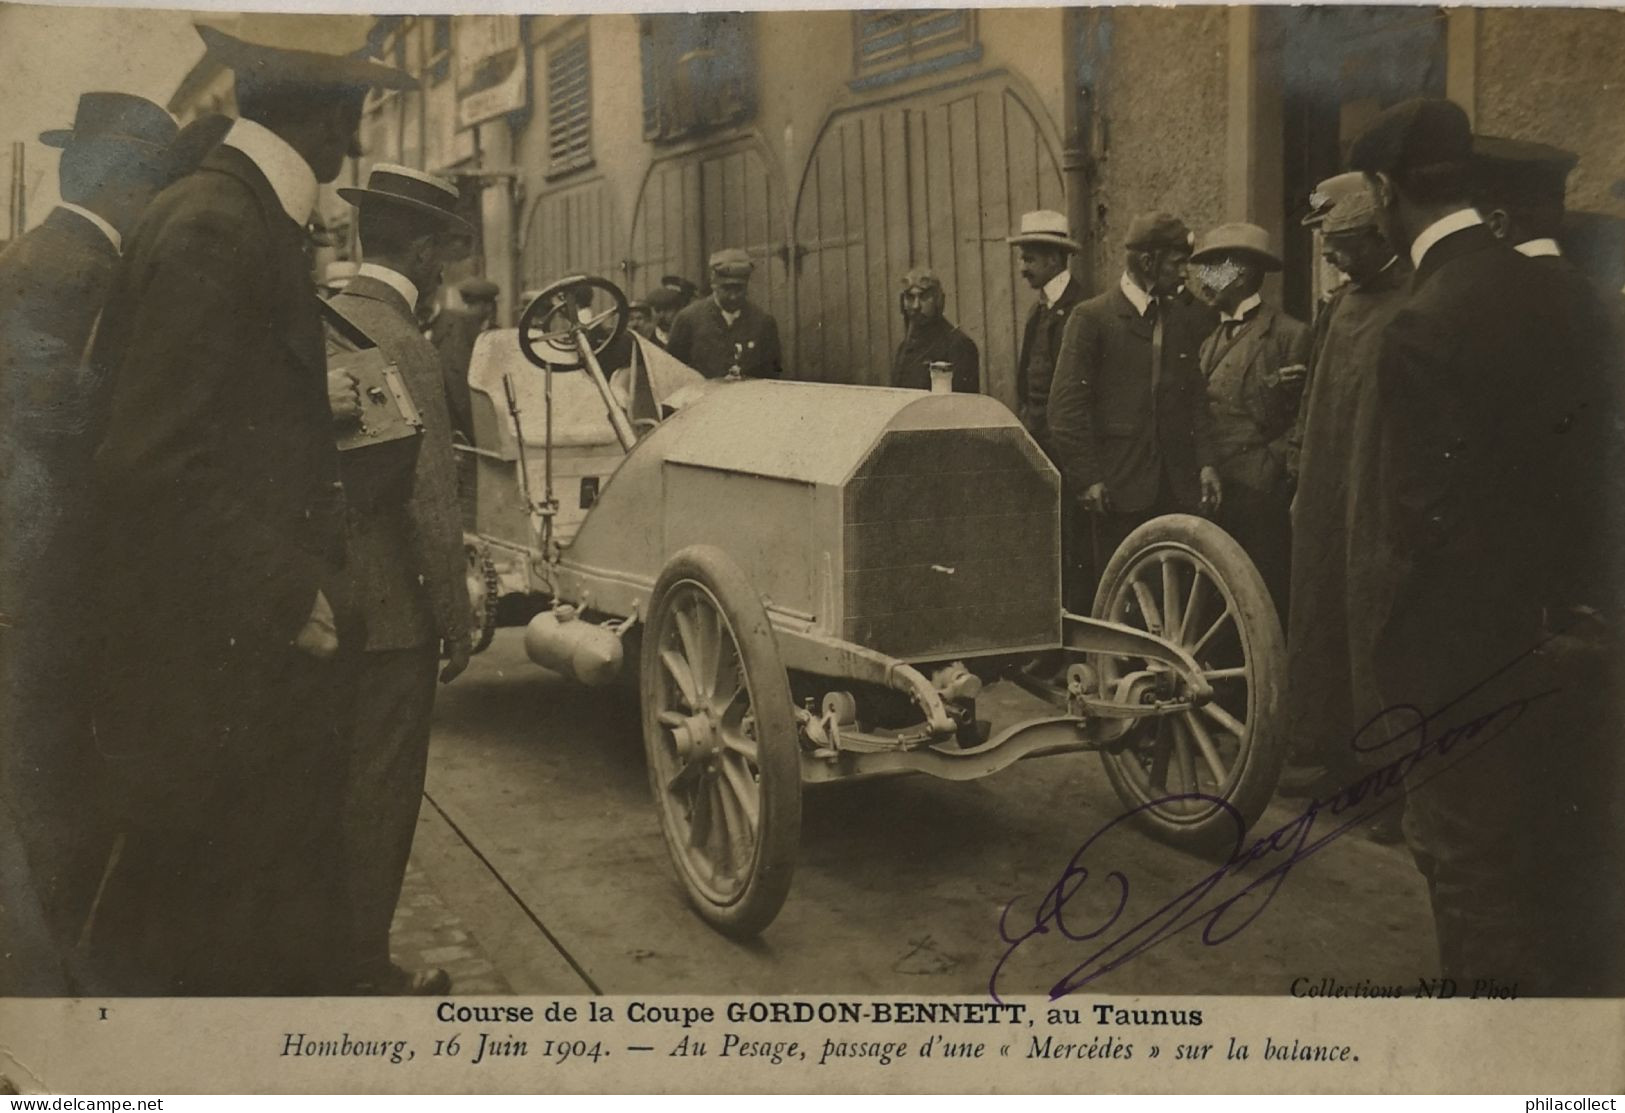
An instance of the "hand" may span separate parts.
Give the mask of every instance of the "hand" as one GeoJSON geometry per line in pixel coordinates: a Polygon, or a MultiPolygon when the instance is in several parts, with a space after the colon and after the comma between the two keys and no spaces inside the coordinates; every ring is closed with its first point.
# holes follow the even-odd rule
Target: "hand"
{"type": "Polygon", "coordinates": [[[1101,481],[1093,484],[1084,492],[1080,500],[1083,508],[1088,511],[1102,513],[1106,512],[1109,506],[1109,501],[1105,484],[1101,481]]]}
{"type": "Polygon", "coordinates": [[[439,679],[442,684],[448,684],[462,674],[468,666],[471,654],[471,646],[467,636],[443,639],[443,655],[448,661],[440,672],[439,679]]]}
{"type": "Polygon", "coordinates": [[[1280,368],[1277,372],[1277,382],[1281,385],[1290,387],[1301,386],[1307,374],[1307,367],[1303,364],[1291,364],[1280,368]]]}
{"type": "Polygon", "coordinates": [[[1217,513],[1222,503],[1222,485],[1217,471],[1211,466],[1203,466],[1200,472],[1201,508],[1203,513],[1210,515],[1217,513]]]}
{"type": "Polygon", "coordinates": [[[321,660],[331,659],[338,650],[338,641],[333,612],[325,594],[319,590],[310,615],[294,641],[295,647],[302,652],[321,660]]]}
{"type": "Polygon", "coordinates": [[[362,412],[359,383],[354,375],[346,371],[328,372],[327,380],[330,407],[334,423],[347,423],[359,420],[362,412]]]}

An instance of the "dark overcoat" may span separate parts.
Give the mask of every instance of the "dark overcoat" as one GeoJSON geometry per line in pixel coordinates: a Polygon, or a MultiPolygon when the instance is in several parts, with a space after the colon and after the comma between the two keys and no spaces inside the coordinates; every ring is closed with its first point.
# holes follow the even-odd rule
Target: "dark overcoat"
{"type": "Polygon", "coordinates": [[[1067,322],[1074,308],[1084,300],[1083,287],[1074,274],[1054,305],[1034,304],[1024,323],[1016,370],[1016,394],[1018,411],[1028,430],[1043,444],[1048,445],[1048,410],[1057,359],[1067,322]]]}
{"type": "Polygon", "coordinates": [[[981,389],[979,351],[974,341],[943,317],[937,316],[915,328],[900,344],[894,357],[892,385],[901,388],[930,390],[931,376],[928,366],[930,362],[946,362],[952,365],[952,388],[953,392],[974,393],[981,389]]]}
{"type": "Polygon", "coordinates": [[[428,329],[428,338],[439,358],[445,398],[453,431],[461,433],[468,443],[473,443],[472,403],[468,375],[473,349],[482,329],[480,316],[467,311],[444,308],[434,318],[428,329]]]}
{"type": "Polygon", "coordinates": [[[745,302],[733,324],[729,325],[714,298],[704,298],[684,308],[674,320],[667,348],[672,355],[709,378],[724,377],[737,358],[744,378],[779,378],[782,374],[782,356],[777,325],[773,317],[753,302],[745,302]]]}
{"type": "MultiPolygon", "coordinates": [[[[1554,932],[1587,922],[1586,895],[1599,887],[1589,865],[1565,886],[1560,868],[1597,848],[1571,838],[1567,820],[1614,748],[1587,720],[1588,685],[1578,664],[1539,651],[1554,616],[1596,595],[1595,520],[1603,500],[1607,411],[1563,295],[1544,267],[1502,245],[1480,224],[1446,235],[1421,259],[1410,297],[1385,331],[1377,364],[1380,414],[1380,528],[1368,559],[1389,572],[1386,588],[1372,603],[1380,624],[1374,656],[1385,703],[1408,705],[1431,717],[1424,732],[1407,735],[1389,753],[1428,747],[1407,778],[1406,833],[1431,891],[1445,975],[1499,968],[1537,994],[1569,989],[1553,979],[1553,959],[1578,955],[1579,943],[1553,945],[1554,932]]],[[[1604,956],[1585,955],[1593,978],[1604,956]]]]}
{"type": "Polygon", "coordinates": [[[109,407],[93,470],[104,561],[97,579],[106,639],[105,672],[96,725],[128,841],[98,919],[98,947],[107,976],[124,992],[269,993],[330,991],[340,916],[331,905],[339,878],[325,873],[337,844],[338,739],[332,662],[310,658],[292,645],[322,591],[338,616],[341,647],[356,644],[343,579],[343,501],[327,392],[323,330],[298,223],[287,215],[262,172],[240,150],[220,145],[190,174],[161,193],[142,217],[112,284],[91,359],[109,380],[109,407]]]}
{"type": "Polygon", "coordinates": [[[1079,496],[1096,482],[1103,482],[1115,512],[1139,512],[1156,504],[1164,479],[1175,504],[1194,513],[1200,505],[1199,469],[1212,462],[1207,401],[1197,356],[1203,321],[1174,301],[1164,308],[1162,371],[1154,388],[1152,370],[1153,320],[1140,314],[1119,288],[1078,304],[1067,323],[1057,361],[1048,414],[1049,432],[1070,491],[1079,496]]]}

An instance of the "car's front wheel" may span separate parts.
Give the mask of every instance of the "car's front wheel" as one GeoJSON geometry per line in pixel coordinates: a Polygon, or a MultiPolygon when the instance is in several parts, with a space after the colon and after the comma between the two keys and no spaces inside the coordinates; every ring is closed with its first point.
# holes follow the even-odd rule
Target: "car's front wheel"
{"type": "Polygon", "coordinates": [[[774,919],[787,896],[798,851],[801,819],[800,757],[788,678],[762,602],[739,567],[716,547],[694,545],[673,556],[655,585],[640,654],[642,722],[650,783],[667,846],[687,896],[702,917],[725,934],[744,938],[760,932],[774,919]]]}

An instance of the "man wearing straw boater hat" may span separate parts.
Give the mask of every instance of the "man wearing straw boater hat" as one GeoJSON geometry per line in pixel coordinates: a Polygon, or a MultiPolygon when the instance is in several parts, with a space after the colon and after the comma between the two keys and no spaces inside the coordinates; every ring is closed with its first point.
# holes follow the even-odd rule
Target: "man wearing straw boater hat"
{"type": "Polygon", "coordinates": [[[366,630],[365,647],[354,663],[343,813],[344,859],[351,909],[351,935],[357,992],[374,993],[447,993],[451,981],[444,971],[408,972],[390,961],[389,933],[415,830],[425,777],[437,669],[443,652],[449,660],[438,676],[443,684],[461,674],[468,664],[470,614],[449,416],[438,352],[418,324],[416,307],[440,287],[443,263],[466,253],[474,231],[456,212],[460,196],[455,184],[404,165],[374,164],[364,188],[340,188],[339,195],[356,206],[363,263],[330,308],[381,351],[402,376],[423,424],[409,496],[363,502],[351,494],[347,535],[350,579],[366,630]]]}
{"type": "Polygon", "coordinates": [[[1073,308],[1084,299],[1081,285],[1072,279],[1069,269],[1070,257],[1082,248],[1072,236],[1065,214],[1052,210],[1039,210],[1022,214],[1017,232],[1006,240],[1017,251],[1020,275],[1039,295],[1024,324],[1016,371],[1016,393],[1018,413],[1029,432],[1050,452],[1047,418],[1049,396],[1063,331],[1073,308]]]}
{"type": "MultiPolygon", "coordinates": [[[[83,586],[91,520],[82,499],[90,450],[86,435],[98,392],[82,361],[124,240],[164,179],[165,155],[178,127],[162,108],[140,97],[117,92],[87,92],[80,97],[71,127],[45,131],[39,141],[62,151],[58,171],[62,203],[0,255],[0,394],[3,512],[8,532],[0,561],[0,611],[9,616],[0,644],[0,716],[9,738],[0,759],[0,809],[18,822],[17,838],[5,837],[20,866],[25,853],[58,947],[75,939],[105,857],[102,833],[78,807],[93,780],[94,752],[83,696],[89,678],[83,586]]],[[[0,973],[0,991],[14,980],[0,973]]]]}
{"type": "Polygon", "coordinates": [[[359,48],[366,19],[244,16],[238,27],[257,26],[251,38],[199,26],[208,53],[234,72],[239,115],[195,168],[156,197],[128,244],[101,322],[92,360],[110,379],[110,406],[92,477],[107,560],[98,574],[106,650],[97,727],[121,826],[84,936],[112,993],[254,995],[341,992],[349,986],[341,878],[336,869],[342,767],[336,653],[356,646],[344,576],[344,508],[327,388],[322,321],[303,246],[319,183],[333,180],[357,145],[356,132],[368,88],[413,88],[410,76],[357,56],[326,53],[351,30],[359,48]]]}

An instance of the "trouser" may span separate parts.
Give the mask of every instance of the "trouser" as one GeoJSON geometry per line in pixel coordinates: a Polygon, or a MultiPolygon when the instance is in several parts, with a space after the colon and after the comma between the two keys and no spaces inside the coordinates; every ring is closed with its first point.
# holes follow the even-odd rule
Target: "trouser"
{"type": "Polygon", "coordinates": [[[1241,546],[1255,565],[1276,607],[1278,616],[1284,627],[1288,617],[1291,537],[1290,516],[1291,493],[1286,487],[1261,490],[1228,480],[1224,486],[1218,522],[1241,546]]]}
{"type": "Polygon", "coordinates": [[[379,977],[390,964],[389,935],[415,833],[425,781],[438,658],[437,646],[433,644],[406,649],[365,652],[355,666],[349,742],[345,749],[346,767],[343,804],[344,870],[351,908],[350,945],[358,981],[379,977]]]}
{"type": "MultiPolygon", "coordinates": [[[[223,742],[208,754],[206,771],[166,797],[155,791],[150,810],[126,809],[110,858],[107,885],[96,908],[90,940],[94,971],[108,993],[140,995],[260,996],[332,994],[344,990],[344,926],[348,920],[339,862],[342,726],[335,686],[341,674],[334,661],[317,661],[291,649],[264,661],[258,689],[243,698],[259,711],[251,726],[227,731],[223,742]]],[[[119,754],[131,777],[139,776],[140,753],[119,754]]]]}

